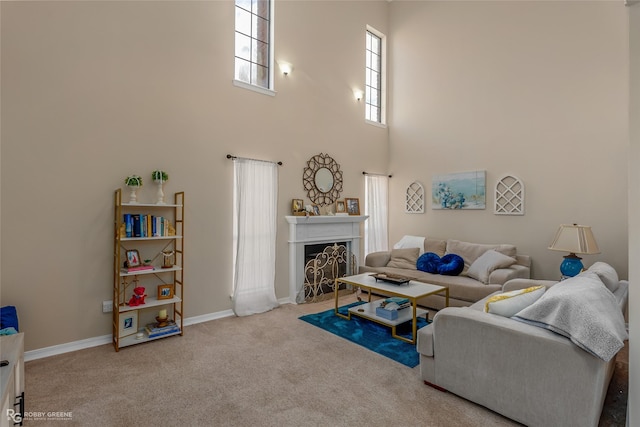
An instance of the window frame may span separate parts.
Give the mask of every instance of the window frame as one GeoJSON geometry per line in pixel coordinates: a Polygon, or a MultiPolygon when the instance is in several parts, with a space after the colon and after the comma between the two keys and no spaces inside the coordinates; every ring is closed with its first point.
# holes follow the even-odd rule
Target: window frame
{"type": "Polygon", "coordinates": [[[387,40],[386,35],[367,24],[365,35],[365,94],[364,98],[365,102],[365,122],[377,126],[386,128],[387,124],[386,112],[387,72],[387,40]],[[366,57],[368,54],[367,43],[368,32],[380,39],[380,87],[378,90],[380,121],[377,121],[367,118],[367,105],[370,105],[367,95],[369,86],[366,83],[366,76],[369,71],[369,68],[366,64],[366,57]]]}
{"type": "Polygon", "coordinates": [[[269,74],[268,79],[268,87],[265,87],[238,79],[236,77],[236,59],[235,48],[236,46],[235,37],[238,32],[237,28],[236,13],[238,6],[234,0],[234,32],[233,81],[234,86],[254,91],[263,94],[271,96],[275,96],[276,93],[274,89],[275,81],[274,67],[275,63],[274,56],[274,29],[275,25],[274,12],[275,7],[274,6],[275,0],[263,0],[269,2],[269,18],[268,53],[269,57],[268,62],[268,70],[269,74]]]}

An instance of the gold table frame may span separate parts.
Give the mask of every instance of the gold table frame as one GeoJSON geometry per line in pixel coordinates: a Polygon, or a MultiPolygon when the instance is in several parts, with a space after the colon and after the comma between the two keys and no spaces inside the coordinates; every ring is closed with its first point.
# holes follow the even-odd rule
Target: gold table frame
{"type": "Polygon", "coordinates": [[[351,320],[351,311],[346,315],[339,313],[339,284],[342,283],[349,285],[355,288],[360,288],[368,291],[368,302],[371,303],[371,299],[372,291],[379,291],[385,295],[402,297],[410,300],[412,312],[412,338],[409,339],[396,334],[396,324],[394,324],[387,319],[379,316],[362,316],[354,312],[353,314],[392,328],[392,336],[397,339],[407,342],[415,345],[417,336],[417,300],[425,297],[443,292],[445,293],[445,306],[449,307],[449,291],[448,287],[424,283],[415,281],[411,281],[407,284],[397,285],[386,282],[379,282],[368,273],[358,275],[335,278],[335,307],[334,311],[336,315],[347,320],[351,320]]]}

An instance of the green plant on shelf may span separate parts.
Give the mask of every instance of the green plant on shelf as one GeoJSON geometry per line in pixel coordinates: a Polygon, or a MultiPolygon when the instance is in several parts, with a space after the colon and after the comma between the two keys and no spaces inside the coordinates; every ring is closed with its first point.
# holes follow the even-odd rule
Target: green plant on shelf
{"type": "Polygon", "coordinates": [[[125,180],[125,185],[130,186],[137,187],[141,187],[143,184],[142,179],[140,176],[136,175],[130,175],[132,176],[128,176],[125,180]]]}
{"type": "Polygon", "coordinates": [[[154,170],[151,175],[153,181],[157,181],[164,182],[168,181],[169,176],[168,175],[165,171],[159,170],[154,170]]]}

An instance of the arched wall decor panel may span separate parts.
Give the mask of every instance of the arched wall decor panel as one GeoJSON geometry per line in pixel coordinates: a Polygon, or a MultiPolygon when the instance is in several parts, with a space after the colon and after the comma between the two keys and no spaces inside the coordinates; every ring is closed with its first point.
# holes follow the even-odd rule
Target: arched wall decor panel
{"type": "Polygon", "coordinates": [[[420,182],[414,181],[407,187],[406,192],[406,198],[405,213],[424,213],[425,194],[424,187],[420,182]]]}
{"type": "Polygon", "coordinates": [[[513,175],[505,175],[496,182],[495,193],[495,206],[494,213],[497,215],[524,215],[525,191],[524,183],[517,177],[513,175]]]}

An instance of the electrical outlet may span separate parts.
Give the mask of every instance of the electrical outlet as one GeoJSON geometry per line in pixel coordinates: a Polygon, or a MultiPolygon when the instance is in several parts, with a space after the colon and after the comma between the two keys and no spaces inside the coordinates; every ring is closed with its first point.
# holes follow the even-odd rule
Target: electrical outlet
{"type": "Polygon", "coordinates": [[[113,312],[113,304],[112,300],[107,300],[102,302],[102,309],[103,313],[113,312]]]}

